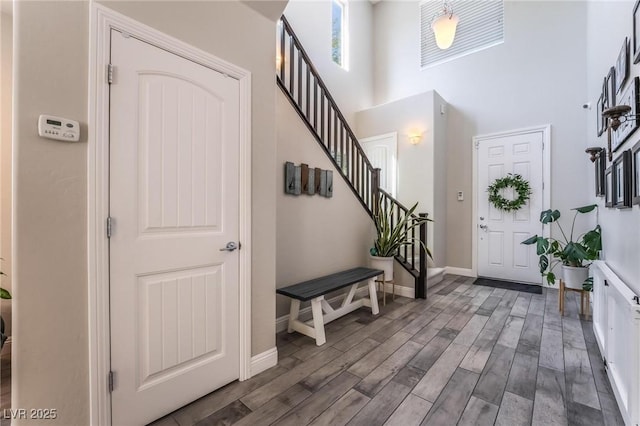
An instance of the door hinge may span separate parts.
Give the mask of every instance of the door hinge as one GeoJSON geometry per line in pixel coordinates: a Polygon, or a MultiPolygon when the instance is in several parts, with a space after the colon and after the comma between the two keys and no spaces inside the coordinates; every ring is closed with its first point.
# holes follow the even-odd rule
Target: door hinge
{"type": "Polygon", "coordinates": [[[545,188],[545,184],[546,183],[542,182],[542,187],[543,191],[545,188]]]}
{"type": "Polygon", "coordinates": [[[112,64],[108,64],[107,67],[107,82],[108,84],[112,84],[113,83],[113,79],[114,67],[112,64]]]}
{"type": "Polygon", "coordinates": [[[608,365],[607,362],[606,358],[603,359],[603,364],[606,369],[608,365]]]}
{"type": "Polygon", "coordinates": [[[108,216],[106,222],[106,228],[107,238],[111,238],[112,232],[112,220],[110,216],[108,216]]]}
{"type": "Polygon", "coordinates": [[[113,392],[114,388],[114,373],[113,371],[109,371],[108,376],[108,384],[109,392],[113,392]]]}
{"type": "Polygon", "coordinates": [[[608,287],[609,285],[606,279],[604,281],[604,286],[608,287]]]}
{"type": "Polygon", "coordinates": [[[476,141],[475,144],[475,148],[478,149],[479,147],[479,141],[476,141]]]}

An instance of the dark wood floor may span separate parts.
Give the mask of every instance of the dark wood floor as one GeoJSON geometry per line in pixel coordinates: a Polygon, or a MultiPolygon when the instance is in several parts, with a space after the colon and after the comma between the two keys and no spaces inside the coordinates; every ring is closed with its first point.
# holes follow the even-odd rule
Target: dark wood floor
{"type": "Polygon", "coordinates": [[[557,290],[547,290],[538,295],[471,285],[472,279],[448,275],[443,283],[430,291],[428,300],[397,299],[383,308],[377,317],[362,309],[327,325],[327,343],[319,348],[310,338],[294,333],[277,335],[279,362],[277,366],[245,382],[235,382],[158,421],[153,425],[308,425],[486,425],[623,425],[589,322],[580,320],[576,295],[567,296],[565,317],[558,314],[557,290]]]}

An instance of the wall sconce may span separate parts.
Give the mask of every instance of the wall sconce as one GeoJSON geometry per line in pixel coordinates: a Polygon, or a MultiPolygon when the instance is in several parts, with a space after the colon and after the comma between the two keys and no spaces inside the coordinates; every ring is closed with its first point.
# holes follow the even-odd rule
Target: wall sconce
{"type": "Polygon", "coordinates": [[[422,133],[410,133],[408,136],[409,140],[412,145],[417,145],[421,142],[422,138],[422,133]]]}
{"type": "Polygon", "coordinates": [[[455,37],[458,21],[459,23],[459,17],[453,14],[453,10],[450,4],[445,0],[443,2],[443,9],[440,14],[435,16],[431,23],[431,27],[434,33],[436,44],[442,50],[448,49],[453,43],[455,37]]]}
{"type": "Polygon", "coordinates": [[[617,130],[621,124],[627,121],[636,120],[639,118],[640,114],[629,114],[633,109],[627,105],[619,105],[607,109],[602,112],[602,116],[608,125],[606,126],[608,137],[608,158],[611,162],[613,156],[611,146],[611,132],[617,130]]]}
{"type": "Polygon", "coordinates": [[[590,147],[586,149],[584,151],[590,155],[590,161],[594,163],[600,154],[604,149],[600,147],[590,147]]]}

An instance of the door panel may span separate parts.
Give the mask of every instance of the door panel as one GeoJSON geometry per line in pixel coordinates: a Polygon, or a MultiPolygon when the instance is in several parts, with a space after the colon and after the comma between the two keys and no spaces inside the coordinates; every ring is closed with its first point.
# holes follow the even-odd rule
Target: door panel
{"type": "Polygon", "coordinates": [[[115,382],[112,398],[112,419],[114,425],[143,424],[150,422],[234,380],[239,377],[239,261],[237,252],[219,251],[230,241],[238,241],[239,227],[239,85],[237,80],[131,37],[112,30],[111,57],[116,70],[114,83],[110,87],[110,215],[114,224],[110,245],[111,359],[115,382]]]}
{"type": "MultiPolygon", "coordinates": [[[[478,213],[477,221],[478,225],[478,275],[492,278],[522,282],[541,283],[535,251],[535,247],[522,245],[521,242],[534,234],[541,234],[542,228],[537,216],[543,207],[543,164],[542,160],[543,140],[542,132],[536,131],[531,133],[482,139],[478,139],[477,175],[478,189],[477,197],[478,213]],[[497,179],[505,177],[508,173],[519,174],[530,183],[532,193],[528,202],[517,212],[506,212],[497,209],[488,202],[487,187],[497,179]]],[[[513,190],[508,189],[501,194],[508,199],[512,199],[516,196],[513,190]]]]}
{"type": "Polygon", "coordinates": [[[359,140],[367,157],[374,168],[380,168],[380,185],[382,189],[394,196],[396,195],[397,169],[397,132],[387,134],[359,140]]]}

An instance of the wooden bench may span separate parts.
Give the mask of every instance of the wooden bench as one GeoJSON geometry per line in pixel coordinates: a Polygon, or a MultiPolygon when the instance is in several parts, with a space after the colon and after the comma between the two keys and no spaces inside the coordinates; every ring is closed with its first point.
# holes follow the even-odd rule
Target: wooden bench
{"type": "Polygon", "coordinates": [[[379,313],[377,298],[375,277],[383,275],[383,271],[364,267],[358,267],[275,290],[277,293],[291,298],[291,304],[288,327],[288,332],[297,331],[315,339],[318,347],[326,342],[324,325],[363,306],[371,307],[372,314],[375,315],[379,313]],[[350,286],[351,286],[339,308],[335,309],[324,299],[325,294],[350,286]],[[300,302],[311,301],[312,319],[306,322],[299,321],[300,302]],[[369,297],[364,297],[354,300],[359,282],[368,281],[368,287],[369,297]]]}

